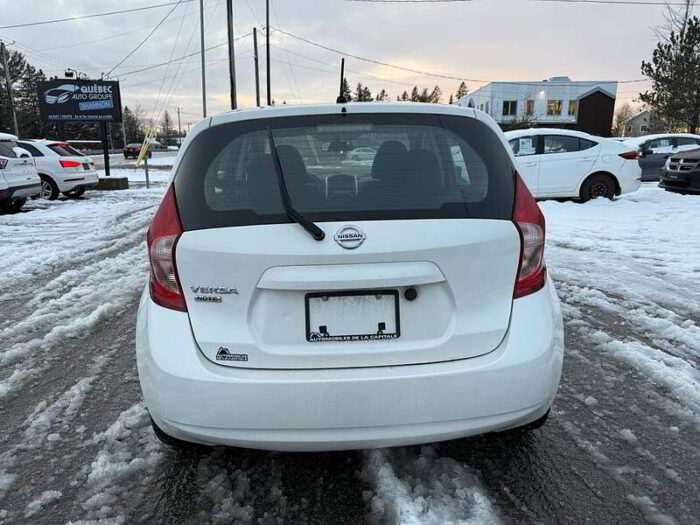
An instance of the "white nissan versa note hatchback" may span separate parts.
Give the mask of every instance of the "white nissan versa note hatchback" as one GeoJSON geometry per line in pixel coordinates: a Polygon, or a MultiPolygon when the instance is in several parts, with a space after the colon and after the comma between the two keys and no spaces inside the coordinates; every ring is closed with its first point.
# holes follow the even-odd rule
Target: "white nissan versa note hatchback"
{"type": "Polygon", "coordinates": [[[170,445],[188,442],[295,451],[354,449],[424,443],[520,427],[533,428],[544,423],[559,384],[563,356],[563,330],[559,303],[544,263],[545,220],[515,168],[515,157],[493,119],[472,109],[443,104],[351,104],[268,108],[226,113],[200,121],[188,135],[176,161],[167,191],[146,236],[152,274],[139,306],[136,348],[141,387],[157,436],[170,445]],[[361,147],[377,151],[371,162],[352,162],[341,152],[361,147]]]}

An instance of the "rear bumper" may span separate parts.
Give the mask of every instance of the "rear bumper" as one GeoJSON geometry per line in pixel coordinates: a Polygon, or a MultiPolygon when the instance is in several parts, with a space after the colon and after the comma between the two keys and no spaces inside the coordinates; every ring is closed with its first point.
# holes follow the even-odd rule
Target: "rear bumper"
{"type": "Polygon", "coordinates": [[[660,181],[659,187],[671,192],[700,194],[700,171],[696,170],[689,172],[669,172],[663,169],[660,181]]]}
{"type": "Polygon", "coordinates": [[[60,192],[66,192],[81,189],[90,189],[96,187],[99,181],[97,171],[85,171],[83,172],[77,172],[74,174],[65,175],[59,179],[55,179],[60,192]]]}
{"type": "Polygon", "coordinates": [[[618,179],[620,186],[620,194],[630,193],[636,191],[641,187],[642,171],[637,161],[626,160],[624,163],[619,173],[618,179]]]}
{"type": "Polygon", "coordinates": [[[203,357],[192,337],[187,314],[164,309],[154,304],[145,290],[139,309],[136,339],[137,362],[143,395],[152,417],[165,432],[181,439],[208,444],[219,444],[263,449],[305,451],[355,449],[416,444],[450,439],[516,427],[538,419],[549,409],[557,391],[563,359],[563,329],[557,296],[550,281],[542,291],[514,301],[510,329],[499,347],[488,355],[456,361],[418,365],[345,369],[295,370],[236,369],[217,365],[203,357]]]}

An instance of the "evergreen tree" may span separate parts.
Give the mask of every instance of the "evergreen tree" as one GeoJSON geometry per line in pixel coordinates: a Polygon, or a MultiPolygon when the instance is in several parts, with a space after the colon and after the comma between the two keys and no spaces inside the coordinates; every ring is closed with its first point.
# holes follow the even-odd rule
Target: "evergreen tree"
{"type": "Polygon", "coordinates": [[[411,93],[410,97],[410,101],[415,102],[419,102],[420,100],[420,94],[418,90],[417,86],[414,86],[411,93]]]}
{"type": "Polygon", "coordinates": [[[342,83],[342,90],[343,96],[347,102],[351,101],[353,99],[351,90],[348,81],[346,77],[344,77],[342,83]]]}
{"type": "Polygon", "coordinates": [[[407,91],[404,91],[399,98],[399,96],[397,96],[397,101],[401,101],[406,102],[404,101],[409,101],[410,99],[409,95],[407,91]]]}
{"type": "Polygon", "coordinates": [[[468,89],[466,83],[462,81],[459,86],[455,94],[455,100],[458,100],[468,95],[468,89]]]}
{"type": "Polygon", "coordinates": [[[139,106],[134,110],[125,105],[123,113],[124,127],[126,135],[126,139],[127,143],[139,143],[143,142],[145,135],[142,119],[143,111],[139,106]]]}
{"type": "Polygon", "coordinates": [[[450,94],[449,103],[451,106],[454,103],[453,96],[454,95],[450,94]]]}
{"type": "Polygon", "coordinates": [[[687,125],[690,133],[696,133],[700,122],[700,20],[697,16],[687,17],[678,30],[671,30],[668,38],[658,42],[650,62],[642,61],[641,72],[652,81],[652,90],[640,94],[640,100],[648,105],[659,117],[670,123],[681,123],[687,125]]]}
{"type": "Polygon", "coordinates": [[[436,85],[433,89],[429,96],[427,98],[426,102],[436,103],[440,103],[440,101],[442,96],[442,92],[439,86],[436,85]]]}
{"type": "Polygon", "coordinates": [[[379,102],[387,102],[391,99],[390,98],[388,94],[385,90],[386,89],[381,89],[381,91],[376,95],[375,100],[379,102]]]}
{"type": "Polygon", "coordinates": [[[161,135],[163,138],[163,143],[168,146],[170,137],[174,136],[175,132],[172,120],[167,110],[163,114],[160,124],[161,131],[161,135]]]}
{"type": "Polygon", "coordinates": [[[360,102],[368,102],[373,100],[371,92],[367,87],[358,82],[353,100],[360,102]]]}

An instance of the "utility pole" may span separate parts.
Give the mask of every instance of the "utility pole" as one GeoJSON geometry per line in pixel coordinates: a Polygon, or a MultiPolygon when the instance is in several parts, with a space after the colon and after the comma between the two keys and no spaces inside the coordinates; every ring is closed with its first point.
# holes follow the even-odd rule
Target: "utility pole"
{"type": "Polygon", "coordinates": [[[270,64],[270,39],[269,4],[269,0],[266,0],[266,72],[267,94],[267,105],[270,106],[272,105],[271,89],[270,64]]]}
{"type": "Polygon", "coordinates": [[[257,29],[255,26],[253,29],[254,55],[255,78],[256,98],[256,106],[260,107],[260,94],[259,71],[258,44],[257,43],[257,29]]]}
{"type": "Polygon", "coordinates": [[[178,137],[180,144],[181,142],[182,137],[181,128],[181,120],[180,116],[181,108],[177,107],[178,125],[178,137]]]}
{"type": "Polygon", "coordinates": [[[202,105],[203,118],[207,116],[206,98],[206,77],[205,62],[204,17],[204,11],[203,6],[204,0],[200,0],[200,31],[201,63],[202,105]]]}
{"type": "Polygon", "coordinates": [[[236,79],[235,70],[234,39],[233,10],[233,0],[226,0],[227,8],[228,41],[229,63],[230,89],[231,109],[233,110],[237,109],[236,79]]]}
{"type": "Polygon", "coordinates": [[[349,102],[345,99],[344,94],[343,87],[345,62],[345,58],[341,58],[340,80],[339,91],[339,95],[337,99],[337,103],[344,103],[349,102]]]}
{"type": "Polygon", "coordinates": [[[4,41],[0,41],[0,54],[2,59],[5,76],[6,86],[8,93],[10,109],[13,117],[14,132],[16,136],[19,136],[19,131],[17,118],[15,110],[9,68],[6,53],[6,49],[4,41]]]}

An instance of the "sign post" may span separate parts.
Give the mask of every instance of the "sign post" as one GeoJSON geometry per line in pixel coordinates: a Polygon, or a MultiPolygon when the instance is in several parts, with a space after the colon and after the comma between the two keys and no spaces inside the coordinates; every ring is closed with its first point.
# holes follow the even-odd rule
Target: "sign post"
{"type": "Polygon", "coordinates": [[[38,83],[38,94],[40,115],[43,122],[97,122],[102,124],[103,146],[106,176],[110,176],[108,137],[107,123],[122,123],[122,108],[119,85],[118,81],[76,79],[52,79],[38,83]]]}

